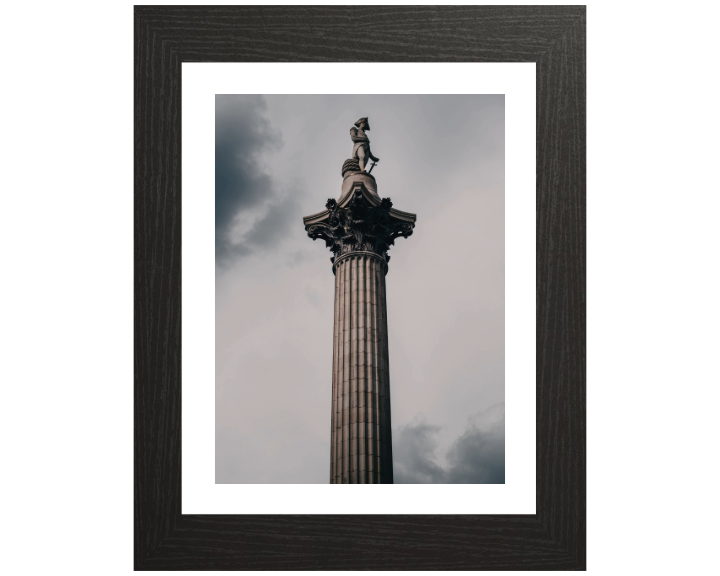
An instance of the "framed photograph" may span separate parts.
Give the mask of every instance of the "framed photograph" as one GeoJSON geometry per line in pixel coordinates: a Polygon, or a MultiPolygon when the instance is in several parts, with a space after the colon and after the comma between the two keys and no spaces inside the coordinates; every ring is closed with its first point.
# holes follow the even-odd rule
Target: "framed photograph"
{"type": "Polygon", "coordinates": [[[136,241],[135,422],[135,566],[137,570],[585,569],[585,7],[482,7],[280,7],[196,6],[135,8],[135,237],[136,241]]]}

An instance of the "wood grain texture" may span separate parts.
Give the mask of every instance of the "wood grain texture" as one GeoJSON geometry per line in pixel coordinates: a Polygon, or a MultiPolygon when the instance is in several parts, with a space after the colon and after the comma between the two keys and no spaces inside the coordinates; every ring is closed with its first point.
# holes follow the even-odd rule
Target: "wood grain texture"
{"type": "Polygon", "coordinates": [[[584,569],[586,564],[585,445],[585,6],[330,7],[149,7],[135,7],[135,568],[141,570],[224,569],[244,570],[415,569],[474,570],[584,569]],[[537,513],[533,515],[415,515],[411,516],[287,515],[180,515],[181,472],[181,62],[240,62],[238,61],[481,62],[535,62],[537,74],[537,513]]]}

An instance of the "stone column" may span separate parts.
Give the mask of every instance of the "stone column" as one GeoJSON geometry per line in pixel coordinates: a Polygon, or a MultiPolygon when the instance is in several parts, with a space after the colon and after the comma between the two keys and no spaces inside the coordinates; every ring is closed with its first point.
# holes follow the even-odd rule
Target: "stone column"
{"type": "Polygon", "coordinates": [[[389,198],[380,199],[374,177],[358,172],[345,177],[339,201],[328,200],[325,211],[303,218],[309,237],[324,239],[334,255],[331,259],[335,276],[335,305],[333,351],[330,483],[393,483],[389,365],[385,279],[390,258],[388,251],[395,238],[411,236],[416,216],[393,209],[389,198]]]}
{"type": "Polygon", "coordinates": [[[374,253],[365,251],[347,252],[335,261],[335,305],[331,439],[331,483],[392,483],[393,479],[386,299],[385,288],[386,261],[374,253]]]}

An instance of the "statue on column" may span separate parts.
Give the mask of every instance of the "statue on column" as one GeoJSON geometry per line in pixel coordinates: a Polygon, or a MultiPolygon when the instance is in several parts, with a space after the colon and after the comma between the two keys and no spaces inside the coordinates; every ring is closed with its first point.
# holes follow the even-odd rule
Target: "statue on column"
{"type": "Polygon", "coordinates": [[[369,174],[379,159],[372,154],[370,148],[370,142],[366,132],[370,130],[368,119],[366,117],[358,120],[350,131],[351,139],[354,143],[352,157],[344,163],[342,171],[343,175],[349,171],[365,173],[369,174]],[[368,161],[374,162],[369,171],[365,171],[368,161]]]}

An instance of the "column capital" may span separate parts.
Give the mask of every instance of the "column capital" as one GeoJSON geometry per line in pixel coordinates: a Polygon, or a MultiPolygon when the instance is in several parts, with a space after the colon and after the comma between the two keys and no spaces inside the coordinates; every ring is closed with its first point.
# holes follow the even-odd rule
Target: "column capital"
{"type": "Polygon", "coordinates": [[[412,235],[417,215],[394,209],[390,198],[382,198],[369,190],[362,181],[355,181],[347,193],[343,194],[340,200],[329,199],[326,205],[326,210],[303,218],[308,236],[314,240],[319,238],[325,240],[327,246],[333,253],[332,261],[346,253],[359,251],[376,253],[387,263],[391,259],[387,253],[397,237],[407,238],[412,235]]]}

